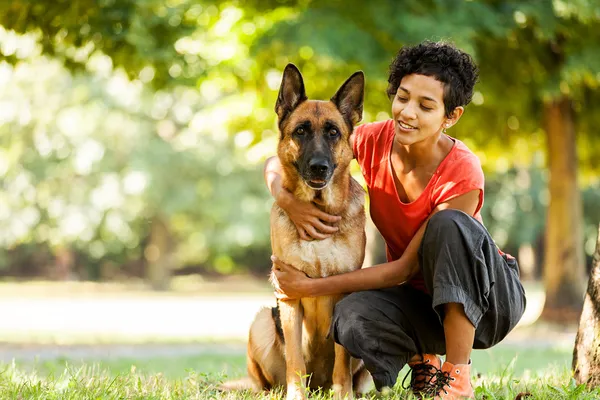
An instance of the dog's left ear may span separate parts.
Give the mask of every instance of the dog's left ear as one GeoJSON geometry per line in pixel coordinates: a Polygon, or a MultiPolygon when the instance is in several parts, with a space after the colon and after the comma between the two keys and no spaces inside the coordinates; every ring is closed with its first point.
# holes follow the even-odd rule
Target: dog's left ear
{"type": "Polygon", "coordinates": [[[297,67],[294,64],[290,63],[285,68],[275,108],[280,123],[301,103],[307,99],[303,79],[301,74],[297,67]]]}
{"type": "Polygon", "coordinates": [[[346,120],[353,126],[357,124],[362,119],[364,91],[365,80],[363,71],[358,71],[349,78],[345,82],[331,99],[346,120]]]}

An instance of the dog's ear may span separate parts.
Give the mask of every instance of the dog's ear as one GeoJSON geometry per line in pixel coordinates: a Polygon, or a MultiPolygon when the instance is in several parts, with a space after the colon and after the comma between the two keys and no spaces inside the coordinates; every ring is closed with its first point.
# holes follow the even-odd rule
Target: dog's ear
{"type": "Polygon", "coordinates": [[[362,119],[364,91],[365,80],[363,71],[358,71],[349,78],[345,82],[331,99],[346,120],[353,126],[357,124],[362,119]]]}
{"type": "Polygon", "coordinates": [[[277,113],[280,122],[301,103],[307,99],[303,79],[301,73],[295,65],[290,63],[285,68],[275,108],[275,112],[277,113]]]}

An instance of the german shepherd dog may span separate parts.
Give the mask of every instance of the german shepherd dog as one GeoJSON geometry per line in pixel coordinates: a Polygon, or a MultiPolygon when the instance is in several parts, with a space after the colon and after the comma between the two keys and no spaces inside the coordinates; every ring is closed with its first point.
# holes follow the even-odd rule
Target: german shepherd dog
{"type": "MultiPolygon", "coordinates": [[[[342,217],[336,233],[324,240],[307,241],[301,240],[294,224],[280,207],[274,203],[270,217],[272,253],[281,260],[294,266],[313,278],[324,277],[354,270],[363,266],[365,239],[364,189],[350,176],[350,163],[354,156],[349,139],[354,127],[362,118],[364,83],[363,72],[355,72],[329,101],[307,100],[302,76],[296,66],[289,64],[285,69],[275,109],[278,116],[280,135],[277,153],[283,169],[282,185],[298,199],[313,203],[323,211],[342,217]]],[[[336,398],[352,398],[353,387],[359,394],[370,381],[370,375],[360,360],[352,359],[345,349],[328,336],[334,306],[344,296],[334,295],[279,302],[276,308],[260,310],[251,326],[247,351],[248,371],[255,388],[266,389],[282,385],[287,387],[287,399],[305,399],[305,388],[333,388],[336,398]]]]}

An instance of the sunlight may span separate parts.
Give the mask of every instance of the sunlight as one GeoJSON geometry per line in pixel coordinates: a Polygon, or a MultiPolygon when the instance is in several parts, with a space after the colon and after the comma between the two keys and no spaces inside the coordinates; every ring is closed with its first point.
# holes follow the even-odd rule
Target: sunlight
{"type": "Polygon", "coordinates": [[[1,101],[0,104],[0,124],[4,124],[12,122],[16,117],[18,111],[17,106],[14,102],[5,101],[1,101]]]}
{"type": "Polygon", "coordinates": [[[92,204],[99,210],[107,210],[113,208],[119,208],[124,204],[125,200],[121,192],[121,184],[119,176],[116,174],[107,174],[102,177],[100,184],[97,187],[93,189],[90,198],[92,204]]]}
{"type": "Polygon", "coordinates": [[[67,237],[74,238],[84,236],[89,225],[89,222],[84,212],[76,207],[70,206],[72,207],[67,207],[62,218],[58,221],[58,225],[61,233],[67,237]]]}
{"type": "Polygon", "coordinates": [[[525,282],[524,285],[527,300],[525,312],[517,326],[519,327],[532,325],[538,320],[542,313],[545,301],[545,291],[542,284],[538,282],[525,282]]]}
{"type": "Polygon", "coordinates": [[[104,157],[105,149],[103,145],[97,141],[92,139],[88,139],[76,148],[74,162],[74,168],[76,172],[82,175],[88,175],[92,170],[94,164],[100,161],[104,157]]]}
{"type": "Polygon", "coordinates": [[[12,77],[13,70],[12,66],[5,61],[1,61],[0,64],[0,86],[5,87],[10,81],[12,77]]]}
{"type": "Polygon", "coordinates": [[[148,183],[148,178],[146,174],[142,171],[132,171],[127,173],[123,179],[123,190],[126,194],[133,195],[138,195],[143,192],[146,188],[148,183]]]}
{"type": "Polygon", "coordinates": [[[248,130],[243,130],[245,131],[238,132],[234,137],[234,142],[237,148],[245,148],[251,144],[254,140],[254,134],[253,132],[248,130]]]}
{"type": "Polygon", "coordinates": [[[4,176],[6,174],[10,167],[10,161],[6,152],[4,149],[0,148],[0,176],[4,176]]]}

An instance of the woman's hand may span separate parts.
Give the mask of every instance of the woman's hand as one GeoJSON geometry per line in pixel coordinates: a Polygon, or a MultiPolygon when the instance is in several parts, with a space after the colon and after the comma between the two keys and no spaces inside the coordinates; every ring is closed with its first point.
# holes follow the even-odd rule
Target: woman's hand
{"type": "Polygon", "coordinates": [[[282,188],[276,196],[276,202],[286,213],[294,224],[299,234],[301,239],[309,241],[315,239],[321,240],[329,237],[334,233],[338,231],[338,227],[328,225],[327,223],[332,224],[340,221],[341,217],[328,214],[317,208],[313,203],[301,201],[297,199],[290,193],[286,189],[282,188]]]}
{"type": "Polygon", "coordinates": [[[313,280],[301,271],[281,261],[274,256],[270,256],[273,263],[272,271],[274,276],[273,281],[276,290],[274,295],[281,300],[292,300],[304,297],[311,297],[310,292],[310,285],[313,280]]]}

